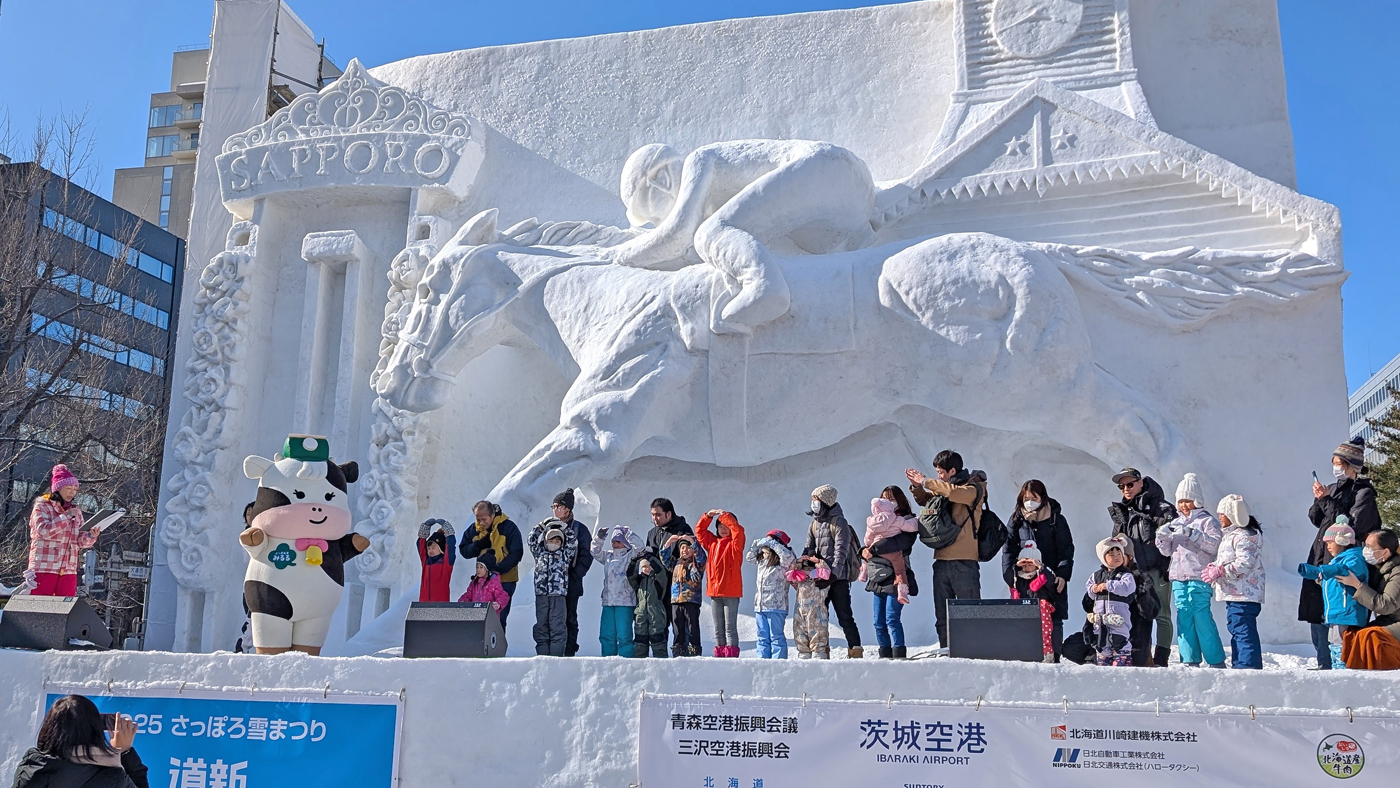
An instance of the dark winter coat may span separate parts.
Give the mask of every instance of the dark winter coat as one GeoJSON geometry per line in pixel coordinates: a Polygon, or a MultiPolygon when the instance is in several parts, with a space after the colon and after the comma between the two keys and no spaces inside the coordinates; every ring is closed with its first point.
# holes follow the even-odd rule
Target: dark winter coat
{"type": "MultiPolygon", "coordinates": [[[[647,533],[646,546],[659,558],[668,540],[673,536],[689,536],[694,537],[694,530],[683,516],[673,513],[672,517],[666,524],[654,527],[647,533]]],[[[668,612],[671,603],[670,586],[668,582],[664,587],[663,596],[663,604],[668,612]]]]}
{"type": "MultiPolygon", "coordinates": [[[[1137,667],[1146,667],[1151,665],[1153,654],[1153,629],[1161,604],[1151,580],[1141,570],[1133,569],[1132,573],[1136,583],[1136,590],[1131,598],[1129,605],[1131,630],[1129,640],[1132,647],[1132,664],[1137,667]]],[[[1092,625],[1086,622],[1080,648],[1086,648],[1092,641],[1092,625]]],[[[1094,602],[1092,595],[1086,593],[1081,601],[1085,613],[1093,612],[1094,602]]],[[[1077,657],[1074,661],[1081,662],[1077,657]]]]}
{"type": "Polygon", "coordinates": [[[657,553],[647,548],[635,555],[627,568],[627,580],[636,591],[637,596],[634,614],[634,626],[638,635],[645,633],[653,640],[664,640],[668,626],[667,610],[670,589],[669,574],[657,553]],[[643,574],[640,569],[643,561],[651,566],[651,575],[643,574]]]}
{"type": "Polygon", "coordinates": [[[503,583],[519,581],[518,566],[524,555],[524,546],[520,530],[514,522],[502,515],[497,515],[488,529],[481,532],[475,522],[467,528],[462,537],[460,552],[463,558],[481,560],[490,571],[499,574],[503,583]]]}
{"type": "Polygon", "coordinates": [[[1156,531],[1160,526],[1177,517],[1178,513],[1173,503],[1167,501],[1162,487],[1152,477],[1144,477],[1143,489],[1131,501],[1119,500],[1110,504],[1108,510],[1114,524],[1111,535],[1124,535],[1132,544],[1134,561],[1138,569],[1167,572],[1170,560],[1161,554],[1156,545],[1156,531]]]}
{"type": "Polygon", "coordinates": [[[1004,580],[1009,588],[1016,586],[1016,574],[1015,563],[1025,542],[1034,541],[1041,553],[1043,566],[1067,584],[1064,591],[1055,590],[1057,584],[1051,583],[1050,596],[1045,597],[1055,607],[1054,618],[1064,621],[1068,615],[1068,584],[1072,577],[1074,550],[1073,538],[1067,521],[1062,514],[1060,504],[1052,498],[1041,504],[1049,507],[1050,515],[1043,520],[1033,522],[1026,519],[1024,511],[1018,509],[1007,524],[1008,536],[1002,559],[1004,580]]]}
{"type": "Polygon", "coordinates": [[[862,559],[860,553],[860,538],[846,520],[839,501],[828,507],[823,505],[821,512],[815,515],[810,525],[806,543],[801,555],[817,556],[828,564],[832,581],[851,581],[858,576],[862,559]]]}
{"type": "Polygon", "coordinates": [[[674,513],[671,518],[665,525],[655,526],[648,532],[646,539],[646,546],[652,549],[655,554],[659,556],[667,541],[673,536],[694,536],[694,531],[683,516],[674,513]]]}
{"type": "MultiPolygon", "coordinates": [[[[874,563],[881,562],[893,569],[887,560],[878,557],[883,554],[898,551],[902,553],[904,557],[906,579],[909,587],[909,596],[917,596],[919,591],[915,574],[911,559],[911,555],[918,536],[918,532],[904,532],[892,537],[881,539],[867,546],[874,557],[868,561],[867,576],[872,572],[874,563]]],[[[897,593],[892,573],[885,583],[867,582],[866,591],[877,594],[892,595],[897,593]]]]}
{"type": "Polygon", "coordinates": [[[1382,564],[1371,568],[1371,574],[1379,577],[1378,589],[1364,585],[1357,589],[1354,597],[1357,602],[1375,614],[1374,625],[1386,627],[1394,635],[1400,636],[1400,605],[1400,555],[1393,555],[1382,564]]]}
{"type": "Polygon", "coordinates": [[[30,748],[22,758],[16,770],[12,788],[148,788],[147,768],[141,761],[134,748],[128,750],[121,755],[121,767],[78,763],[48,754],[36,748],[30,748]]]}
{"type": "MultiPolygon", "coordinates": [[[[1362,544],[1370,533],[1382,527],[1376,501],[1374,487],[1369,479],[1359,477],[1355,479],[1344,479],[1328,486],[1323,497],[1315,499],[1309,511],[1309,520],[1318,528],[1305,563],[1315,566],[1326,565],[1330,560],[1323,539],[1326,529],[1333,524],[1338,515],[1347,515],[1357,538],[1357,543],[1362,544]]],[[[1300,592],[1298,620],[1316,624],[1323,624],[1324,604],[1321,586],[1317,583],[1304,581],[1300,592]]]]}
{"type": "Polygon", "coordinates": [[[584,592],[583,579],[592,566],[594,560],[591,550],[591,541],[592,535],[583,523],[573,520],[570,524],[573,528],[578,546],[578,550],[569,568],[569,583],[567,595],[573,597],[581,597],[584,592]]]}

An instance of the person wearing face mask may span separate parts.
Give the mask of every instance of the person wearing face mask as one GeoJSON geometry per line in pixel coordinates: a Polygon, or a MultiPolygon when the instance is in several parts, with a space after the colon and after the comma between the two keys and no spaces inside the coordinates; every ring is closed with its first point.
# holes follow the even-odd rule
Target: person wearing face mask
{"type": "MultiPolygon", "coordinates": [[[[1372,482],[1365,475],[1364,459],[1365,445],[1363,438],[1356,437],[1338,447],[1332,457],[1332,469],[1336,482],[1328,486],[1314,480],[1313,487],[1314,501],[1308,513],[1310,521],[1318,528],[1305,563],[1315,566],[1325,565],[1331,560],[1323,536],[1339,515],[1346,515],[1358,540],[1363,540],[1382,526],[1372,482]]],[[[1324,601],[1321,586],[1316,582],[1304,581],[1300,590],[1298,620],[1309,623],[1317,660],[1317,669],[1328,670],[1332,668],[1328,628],[1323,621],[1324,601]]]]}
{"type": "Polygon", "coordinates": [[[1007,525],[1008,536],[1002,559],[1003,578],[1009,589],[1017,585],[1017,563],[1024,545],[1033,542],[1039,551],[1041,564],[1053,575],[1053,581],[1044,593],[1054,609],[1051,615],[1053,630],[1052,637],[1054,658],[1058,660],[1063,640],[1063,625],[1068,616],[1068,598],[1067,587],[1072,575],[1075,548],[1070,528],[1058,502],[1049,496],[1046,486],[1036,478],[1024,483],[1018,495],[1016,509],[1007,525]]]}
{"type": "Polygon", "coordinates": [[[850,591],[851,581],[858,577],[862,563],[860,537],[847,521],[837,500],[837,490],[830,485],[821,485],[812,491],[808,514],[813,518],[802,555],[819,557],[829,568],[830,584],[827,588],[826,602],[834,609],[848,644],[848,657],[854,659],[863,658],[860,634],[853,615],[850,591]]]}
{"type": "Polygon", "coordinates": [[[551,517],[535,526],[528,538],[528,545],[535,560],[534,585],[536,600],[536,622],[533,632],[538,655],[565,657],[568,633],[567,624],[567,597],[570,585],[570,570],[579,549],[575,529],[560,519],[551,517]]]}
{"type": "Polygon", "coordinates": [[[1400,551],[1400,540],[1393,531],[1381,529],[1368,534],[1362,554],[1373,575],[1379,574],[1379,588],[1373,588],[1354,574],[1339,576],[1338,581],[1354,590],[1355,601],[1376,615],[1370,626],[1343,635],[1342,658],[1348,668],[1371,670],[1400,670],[1400,551]]]}

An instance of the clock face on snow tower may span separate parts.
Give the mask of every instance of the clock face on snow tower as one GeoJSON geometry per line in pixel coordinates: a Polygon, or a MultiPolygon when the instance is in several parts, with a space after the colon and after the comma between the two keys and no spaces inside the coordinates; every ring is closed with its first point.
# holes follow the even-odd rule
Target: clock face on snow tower
{"type": "Polygon", "coordinates": [[[995,0],[992,13],[992,31],[999,45],[1010,54],[1024,58],[1043,57],[1056,51],[1066,44],[1081,25],[1084,13],[1083,0],[995,0]]]}

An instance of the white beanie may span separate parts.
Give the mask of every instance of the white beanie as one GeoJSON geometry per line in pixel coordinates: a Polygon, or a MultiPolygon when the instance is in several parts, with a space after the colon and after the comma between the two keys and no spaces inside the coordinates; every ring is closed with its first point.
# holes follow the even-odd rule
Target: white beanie
{"type": "Polygon", "coordinates": [[[1197,475],[1193,473],[1186,473],[1177,487],[1176,494],[1176,501],[1187,500],[1192,501],[1199,508],[1205,509],[1204,496],[1197,475]]]}
{"type": "Polygon", "coordinates": [[[1037,563],[1043,565],[1043,560],[1041,552],[1034,541],[1027,541],[1021,549],[1017,557],[1017,561],[1028,559],[1033,560],[1037,563]]]}
{"type": "Polygon", "coordinates": [[[1230,494],[1221,500],[1217,507],[1217,514],[1228,518],[1232,526],[1243,527],[1247,525],[1250,519],[1250,514],[1246,503],[1242,496],[1237,494],[1230,494]]]}

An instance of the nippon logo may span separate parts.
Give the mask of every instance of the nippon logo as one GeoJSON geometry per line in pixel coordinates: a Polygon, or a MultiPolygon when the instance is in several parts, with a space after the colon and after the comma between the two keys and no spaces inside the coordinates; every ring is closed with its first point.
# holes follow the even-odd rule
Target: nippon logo
{"type": "Polygon", "coordinates": [[[1067,726],[1062,725],[1060,726],[1053,726],[1050,731],[1050,738],[1053,740],[1057,740],[1062,741],[1067,740],[1067,726]]]}
{"type": "Polygon", "coordinates": [[[1058,748],[1052,760],[1052,767],[1061,768],[1081,768],[1079,761],[1081,750],[1077,748],[1073,749],[1065,748],[1058,748]]]}

